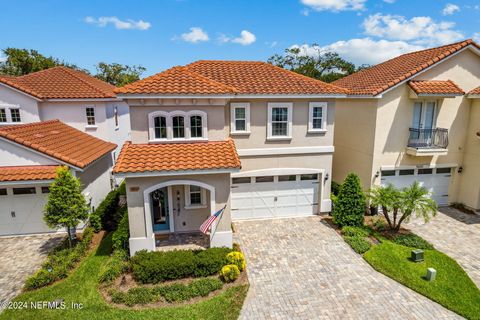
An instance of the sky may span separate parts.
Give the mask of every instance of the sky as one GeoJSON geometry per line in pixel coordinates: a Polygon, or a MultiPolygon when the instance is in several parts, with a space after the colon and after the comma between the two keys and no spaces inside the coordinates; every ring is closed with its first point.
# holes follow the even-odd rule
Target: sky
{"type": "MultiPolygon", "coordinates": [[[[137,0],[133,1],[113,0],[94,1],[90,0],[24,0],[20,1],[0,0],[1,13],[0,24],[0,49],[10,47],[34,49],[45,55],[51,55],[94,72],[97,62],[118,63],[132,65],[142,65],[148,69],[143,76],[151,75],[176,65],[184,65],[200,59],[244,60],[266,60],[271,56],[293,46],[299,46],[304,54],[315,54],[315,47],[325,51],[335,51],[346,59],[358,64],[375,64],[403,53],[471,38],[480,42],[480,0],[247,0],[137,0]]],[[[5,59],[0,52],[0,60],[5,59]]]]}

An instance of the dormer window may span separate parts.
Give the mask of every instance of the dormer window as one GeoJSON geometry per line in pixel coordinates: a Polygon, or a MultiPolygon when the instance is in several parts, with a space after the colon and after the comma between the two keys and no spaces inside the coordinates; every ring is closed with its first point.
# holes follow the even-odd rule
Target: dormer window
{"type": "Polygon", "coordinates": [[[13,123],[17,123],[21,122],[20,109],[10,109],[11,115],[11,122],[13,123]]]}
{"type": "Polygon", "coordinates": [[[7,121],[6,110],[3,108],[1,108],[0,111],[0,123],[6,123],[7,121]]]}
{"type": "Polygon", "coordinates": [[[86,107],[86,114],[87,126],[94,126],[96,125],[95,116],[95,111],[94,107],[86,107]]]}
{"type": "Polygon", "coordinates": [[[205,112],[197,110],[187,111],[174,111],[170,112],[160,111],[153,112],[149,114],[149,142],[160,142],[192,140],[207,140],[207,115],[205,112]]]}

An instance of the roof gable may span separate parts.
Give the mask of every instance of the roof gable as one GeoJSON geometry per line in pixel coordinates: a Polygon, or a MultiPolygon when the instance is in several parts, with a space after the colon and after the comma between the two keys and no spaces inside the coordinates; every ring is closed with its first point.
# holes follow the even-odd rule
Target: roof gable
{"type": "Polygon", "coordinates": [[[416,94],[425,95],[433,95],[437,94],[444,95],[462,95],[466,93],[460,88],[454,82],[450,80],[445,81],[439,80],[421,80],[415,81],[411,80],[413,81],[409,81],[409,85],[416,94]]]}

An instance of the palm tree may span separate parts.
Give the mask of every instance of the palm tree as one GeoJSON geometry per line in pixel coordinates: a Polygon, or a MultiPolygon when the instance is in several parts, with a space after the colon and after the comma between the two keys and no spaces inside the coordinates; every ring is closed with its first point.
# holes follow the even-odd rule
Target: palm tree
{"type": "Polygon", "coordinates": [[[418,181],[415,181],[411,186],[402,190],[400,199],[402,216],[395,227],[395,232],[398,232],[402,223],[409,220],[413,213],[415,213],[417,217],[423,217],[425,223],[429,221],[431,217],[435,216],[437,212],[437,205],[435,201],[430,198],[430,192],[426,188],[422,187],[418,181]]]}
{"type": "Polygon", "coordinates": [[[400,203],[401,195],[399,190],[395,188],[391,183],[387,186],[381,186],[373,188],[369,191],[368,196],[371,206],[376,207],[380,207],[385,218],[391,230],[395,228],[397,213],[400,207],[400,203]],[[393,210],[393,221],[390,219],[389,212],[393,210]]]}

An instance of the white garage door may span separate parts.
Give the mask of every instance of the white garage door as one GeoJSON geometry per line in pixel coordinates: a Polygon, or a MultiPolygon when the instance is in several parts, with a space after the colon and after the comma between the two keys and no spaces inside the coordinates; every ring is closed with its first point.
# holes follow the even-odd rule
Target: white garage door
{"type": "Polygon", "coordinates": [[[448,205],[448,195],[451,173],[451,168],[425,168],[423,169],[413,169],[391,170],[382,170],[382,175],[381,180],[383,185],[393,184],[396,188],[402,188],[410,186],[414,181],[418,181],[421,185],[430,191],[432,199],[436,201],[438,205],[448,205]]]}
{"type": "Polygon", "coordinates": [[[4,187],[0,186],[0,235],[11,235],[48,232],[51,231],[43,221],[43,210],[47,197],[48,187],[21,186],[15,187],[4,187]]]}
{"type": "Polygon", "coordinates": [[[232,178],[231,206],[232,220],[257,219],[268,218],[309,216],[318,213],[319,183],[319,174],[287,174],[287,175],[232,178]]]}

